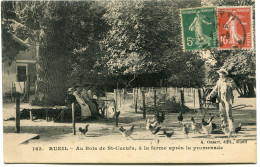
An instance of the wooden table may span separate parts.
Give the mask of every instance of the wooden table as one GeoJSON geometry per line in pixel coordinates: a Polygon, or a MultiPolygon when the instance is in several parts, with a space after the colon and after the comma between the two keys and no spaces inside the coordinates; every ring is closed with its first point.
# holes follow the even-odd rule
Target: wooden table
{"type": "Polygon", "coordinates": [[[30,120],[33,121],[33,115],[32,110],[43,109],[45,110],[46,116],[46,121],[48,121],[48,110],[61,110],[61,121],[65,120],[64,119],[64,110],[66,110],[69,108],[66,106],[33,106],[29,104],[21,104],[20,107],[20,111],[21,111],[25,109],[29,110],[30,114],[30,120]]]}

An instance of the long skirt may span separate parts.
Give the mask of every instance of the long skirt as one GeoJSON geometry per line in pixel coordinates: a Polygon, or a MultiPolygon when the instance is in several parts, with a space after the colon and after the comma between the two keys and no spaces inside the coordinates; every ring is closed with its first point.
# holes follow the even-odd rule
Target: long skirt
{"type": "Polygon", "coordinates": [[[85,105],[81,104],[80,103],[81,111],[81,118],[86,118],[91,116],[91,112],[89,107],[86,103],[85,105]]]}

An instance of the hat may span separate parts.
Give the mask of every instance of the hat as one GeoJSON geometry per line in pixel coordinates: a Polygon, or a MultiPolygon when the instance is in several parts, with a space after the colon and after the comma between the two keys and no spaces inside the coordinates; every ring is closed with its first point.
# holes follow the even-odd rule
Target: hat
{"type": "Polygon", "coordinates": [[[68,88],[69,93],[70,92],[75,90],[72,88],[68,88]]]}
{"type": "Polygon", "coordinates": [[[228,75],[228,72],[224,69],[223,68],[219,70],[218,69],[217,73],[222,73],[226,75],[228,75]]]}

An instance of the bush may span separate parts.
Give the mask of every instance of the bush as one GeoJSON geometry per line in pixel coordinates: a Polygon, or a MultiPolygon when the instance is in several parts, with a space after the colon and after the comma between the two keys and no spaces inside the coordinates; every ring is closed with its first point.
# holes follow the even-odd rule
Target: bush
{"type": "MultiPolygon", "coordinates": [[[[170,97],[170,94],[164,90],[163,89],[159,89],[156,91],[156,95],[157,111],[160,111],[172,113],[178,113],[181,111],[184,113],[189,111],[189,109],[188,107],[184,105],[184,106],[181,105],[181,101],[180,97],[176,97],[174,96],[170,97]]],[[[146,91],[145,94],[145,101],[146,109],[147,113],[154,113],[155,109],[154,108],[154,95],[153,91],[146,91]]],[[[138,99],[138,109],[143,110],[143,104],[141,96],[139,94],[138,99]]],[[[136,107],[134,106],[136,105],[131,105],[132,108],[136,107]]]]}

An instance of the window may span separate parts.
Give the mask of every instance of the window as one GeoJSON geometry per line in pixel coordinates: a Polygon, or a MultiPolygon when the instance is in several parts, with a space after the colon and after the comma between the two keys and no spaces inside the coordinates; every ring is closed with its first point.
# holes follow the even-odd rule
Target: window
{"type": "Polygon", "coordinates": [[[18,82],[22,82],[26,81],[26,80],[27,76],[26,78],[27,72],[27,66],[25,65],[17,65],[17,80],[18,82]]]}

